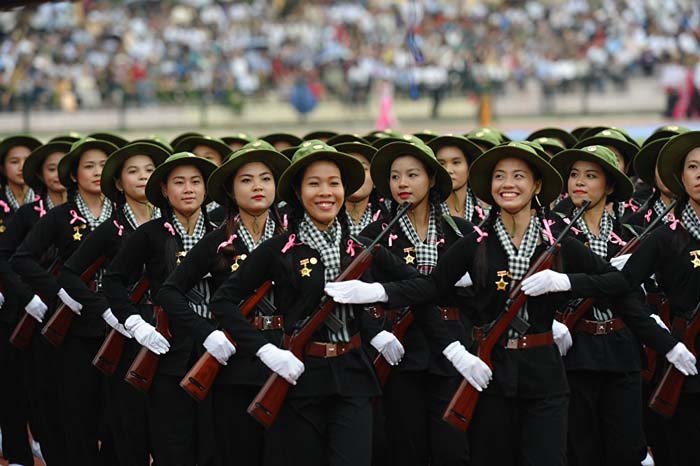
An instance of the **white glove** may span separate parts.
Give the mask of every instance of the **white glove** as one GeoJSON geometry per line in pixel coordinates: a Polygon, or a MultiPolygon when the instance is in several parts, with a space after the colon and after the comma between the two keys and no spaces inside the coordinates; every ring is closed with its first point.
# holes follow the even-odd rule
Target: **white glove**
{"type": "Polygon", "coordinates": [[[365,304],[388,301],[388,297],[384,288],[380,283],[368,283],[358,280],[349,280],[347,281],[326,283],[324,290],[336,303],[361,304],[365,304]]]}
{"type": "Polygon", "coordinates": [[[464,287],[464,288],[472,286],[473,284],[471,277],[468,271],[453,285],[456,287],[464,287]]]}
{"type": "Polygon", "coordinates": [[[305,368],[303,363],[290,351],[281,349],[271,343],[267,343],[260,348],[256,354],[265,365],[292,385],[296,385],[296,382],[303,372],[305,368]]]}
{"type": "Polygon", "coordinates": [[[651,317],[656,321],[657,325],[658,325],[670,333],[670,331],[666,324],[663,321],[657,314],[651,314],[650,317],[651,317]]]}
{"type": "Polygon", "coordinates": [[[571,284],[569,278],[566,274],[556,272],[552,270],[542,270],[523,280],[521,288],[524,293],[528,296],[539,296],[546,293],[567,291],[571,289],[571,284]]]}
{"type": "Polygon", "coordinates": [[[38,295],[34,295],[30,301],[25,307],[26,312],[30,315],[36,320],[40,323],[42,323],[48,308],[38,295]]]}
{"type": "Polygon", "coordinates": [[[1,292],[0,294],[0,308],[4,305],[5,299],[3,294],[1,292]]]}
{"type": "Polygon", "coordinates": [[[80,310],[81,312],[82,306],[80,303],[76,301],[62,288],[58,291],[58,296],[62,302],[74,312],[78,315],[81,315],[80,310]]]}
{"type": "Polygon", "coordinates": [[[571,347],[573,343],[571,334],[567,326],[557,320],[553,320],[552,327],[553,339],[559,350],[561,356],[565,356],[568,351],[571,347]]]}
{"type": "Polygon", "coordinates": [[[112,328],[121,334],[128,338],[134,338],[118,320],[111,310],[111,308],[107,308],[102,314],[102,319],[112,328]]]}
{"type": "Polygon", "coordinates": [[[467,382],[480,392],[487,387],[492,377],[492,372],[488,365],[476,356],[468,352],[462,344],[458,341],[454,341],[443,350],[444,355],[467,381],[467,382]]]}
{"type": "Polygon", "coordinates": [[[681,341],[675,345],[666,355],[666,359],[677,368],[676,369],[686,376],[693,375],[697,375],[698,373],[696,366],[696,358],[681,341]]]}
{"type": "Polygon", "coordinates": [[[215,330],[208,335],[208,337],[204,340],[203,345],[207,351],[209,353],[222,365],[227,365],[227,360],[236,353],[236,348],[227,338],[223,331],[219,330],[215,330]]]}
{"type": "Polygon", "coordinates": [[[393,333],[383,330],[370,340],[370,343],[376,350],[380,352],[390,365],[397,365],[401,360],[405,352],[404,348],[400,341],[396,337],[393,333]]]}
{"type": "Polygon", "coordinates": [[[613,257],[610,261],[611,265],[621,271],[624,267],[631,255],[632,254],[624,254],[624,255],[613,257]]]}
{"type": "Polygon", "coordinates": [[[167,353],[170,347],[170,344],[167,339],[156,330],[153,326],[148,324],[140,315],[136,314],[128,317],[125,323],[126,330],[132,334],[138,343],[145,347],[152,352],[156,354],[162,354],[167,353]]]}

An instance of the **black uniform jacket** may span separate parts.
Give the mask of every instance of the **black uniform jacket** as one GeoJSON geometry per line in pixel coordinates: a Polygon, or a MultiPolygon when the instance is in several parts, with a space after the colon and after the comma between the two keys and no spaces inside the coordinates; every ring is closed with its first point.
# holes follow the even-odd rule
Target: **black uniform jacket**
{"type": "MultiPolygon", "coordinates": [[[[203,351],[202,343],[210,333],[220,327],[216,322],[198,315],[189,307],[186,294],[196,283],[209,274],[212,276],[212,293],[232,272],[230,267],[239,268],[250,254],[243,240],[238,236],[233,240],[234,252],[233,256],[217,251],[219,245],[227,240],[225,225],[208,234],[193,247],[181,263],[166,280],[158,293],[157,300],[165,309],[171,322],[176,322],[185,329],[193,339],[195,345],[203,351]]],[[[271,372],[257,357],[238,353],[229,359],[227,365],[222,367],[216,380],[217,383],[232,384],[262,385],[271,372]]],[[[266,340],[280,345],[282,338],[282,330],[259,331],[266,340]]],[[[249,318],[257,314],[255,311],[249,318]]]]}
{"type": "MultiPolygon", "coordinates": [[[[422,329],[419,325],[413,325],[408,329],[404,342],[405,354],[401,362],[394,370],[405,371],[417,371],[428,370],[439,375],[454,376],[459,375],[450,362],[445,359],[441,352],[444,346],[438,347],[442,342],[429,342],[422,329]]],[[[450,342],[458,340],[468,346],[470,339],[471,325],[467,317],[468,313],[465,309],[465,299],[460,299],[452,292],[448,294],[443,294],[430,304],[442,307],[456,307],[460,308],[461,321],[445,321],[450,342]]],[[[438,247],[439,258],[459,239],[473,231],[473,226],[464,219],[452,217],[452,225],[446,221],[445,216],[440,216],[440,225],[442,234],[437,241],[444,240],[438,247]]],[[[397,224],[392,230],[391,242],[387,234],[381,244],[406,264],[416,268],[415,252],[413,245],[397,224]]],[[[383,229],[384,223],[380,220],[369,225],[363,230],[362,235],[374,239],[383,229]]],[[[457,291],[468,296],[474,293],[468,288],[453,288],[457,291]]],[[[393,322],[385,321],[384,328],[390,332],[393,322]]]]}
{"type": "MultiPolygon", "coordinates": [[[[158,218],[150,221],[140,226],[124,241],[121,248],[110,264],[103,279],[102,291],[119,322],[124,323],[129,316],[139,314],[147,321],[153,323],[153,317],[147,308],[134,306],[130,300],[131,289],[142,276],[134,272],[141,271],[149,279],[151,297],[156,296],[165,280],[177,266],[177,260],[181,258],[183,249],[182,240],[174,229],[170,218],[158,218]]],[[[157,372],[168,375],[182,376],[187,372],[198,353],[193,352],[194,348],[193,340],[186,328],[178,321],[171,321],[169,328],[172,335],[170,350],[161,357],[157,372]]],[[[153,304],[161,304],[156,299],[153,304]]]]}
{"type": "MultiPolygon", "coordinates": [[[[284,332],[291,335],[301,321],[316,311],[324,294],[324,266],[318,252],[305,244],[298,244],[283,252],[292,232],[274,237],[257,247],[250,255],[236,274],[231,275],[214,296],[211,303],[211,309],[236,342],[241,355],[253,356],[268,340],[258,331],[252,328],[249,323],[239,312],[239,303],[254,292],[258,287],[268,280],[274,281],[274,294],[278,313],[284,316],[284,332]]],[[[336,395],[345,396],[374,396],[379,394],[379,389],[370,360],[362,349],[355,349],[340,357],[330,358],[305,357],[305,372],[291,391],[289,396],[300,397],[336,395]]],[[[417,277],[418,272],[381,246],[375,253],[372,264],[364,277],[368,281],[385,281],[417,277]]],[[[351,335],[360,332],[363,340],[368,342],[381,330],[381,326],[360,306],[353,306],[355,318],[348,319],[348,330],[351,335]]],[[[434,308],[419,309],[415,312],[417,321],[431,319],[436,338],[446,338],[445,330],[434,308]]],[[[341,241],[341,267],[346,268],[353,258],[346,247],[347,239],[341,241]]],[[[329,341],[328,333],[324,325],[314,336],[314,341],[329,341]]],[[[360,246],[354,245],[355,254],[360,254],[360,246]]],[[[370,240],[362,237],[363,244],[369,244],[370,240]]]]}
{"type": "MultiPolygon", "coordinates": [[[[631,256],[623,270],[624,274],[632,286],[638,286],[651,275],[655,274],[657,283],[666,296],[670,303],[672,317],[687,315],[691,311],[700,303],[700,242],[689,235],[682,225],[678,223],[674,231],[668,224],[654,230],[640,246],[638,250],[631,256]]],[[[688,393],[700,393],[700,376],[687,377],[683,390],[688,393]]]]}
{"type": "MultiPolygon", "coordinates": [[[[476,233],[471,233],[458,241],[445,253],[430,276],[419,279],[384,284],[390,300],[405,305],[415,302],[434,301],[437,297],[450,293],[454,283],[469,271],[473,281],[475,295],[468,304],[470,319],[475,326],[480,326],[493,322],[505,308],[509,287],[512,280],[508,275],[508,257],[494,231],[489,228],[488,235],[478,244],[476,233]],[[473,263],[478,254],[484,254],[486,277],[480,277],[473,263]],[[486,285],[479,285],[483,281],[486,285]]],[[[568,276],[572,286],[571,291],[528,298],[526,302],[530,326],[527,334],[537,334],[551,331],[554,314],[559,305],[573,297],[614,295],[627,292],[629,288],[620,272],[600,259],[578,241],[568,236],[563,240],[557,264],[568,276]]],[[[562,394],[568,391],[563,363],[556,345],[517,350],[509,350],[497,344],[492,354],[493,378],[487,389],[487,393],[528,398],[538,398],[562,394]]],[[[546,249],[546,244],[539,243],[530,261],[531,266],[546,249]]]]}

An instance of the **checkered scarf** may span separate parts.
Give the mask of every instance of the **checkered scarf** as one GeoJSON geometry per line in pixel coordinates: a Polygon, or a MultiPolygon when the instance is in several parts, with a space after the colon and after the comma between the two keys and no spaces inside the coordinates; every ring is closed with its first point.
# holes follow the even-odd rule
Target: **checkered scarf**
{"type": "MultiPolygon", "coordinates": [[[[128,203],[125,203],[123,207],[122,211],[127,222],[133,230],[137,229],[139,225],[137,221],[136,217],[131,207],[128,203]]],[[[160,211],[158,208],[154,208],[151,216],[151,220],[155,219],[160,217],[160,211]]]]}
{"type": "Polygon", "coordinates": [[[348,212],[346,211],[349,229],[351,235],[355,236],[359,235],[364,228],[374,221],[374,217],[371,204],[368,204],[360,220],[357,224],[354,223],[352,218],[348,212]]]}
{"type": "Polygon", "coordinates": [[[416,267],[419,272],[424,275],[429,275],[437,264],[439,256],[438,249],[439,240],[437,236],[437,216],[435,210],[431,207],[429,219],[427,236],[425,243],[421,240],[407,215],[403,215],[399,220],[399,225],[404,234],[413,245],[416,253],[416,267]]]}
{"type": "Polygon", "coordinates": [[[613,230],[614,222],[613,218],[606,209],[603,212],[599,227],[599,235],[596,237],[589,229],[582,216],[577,220],[577,225],[586,235],[588,239],[589,247],[595,254],[607,261],[608,249],[608,241],[613,230]]]}
{"type": "Polygon", "coordinates": [[[221,206],[216,202],[214,200],[206,205],[206,210],[208,213],[213,211],[219,207],[221,206]]]}
{"type": "Polygon", "coordinates": [[[697,215],[694,209],[687,203],[684,208],[681,216],[683,225],[692,237],[696,240],[700,241],[700,220],[697,215]]]}
{"type": "MultiPolygon", "coordinates": [[[[476,203],[474,196],[471,190],[467,188],[467,194],[465,199],[464,216],[465,220],[471,221],[474,211],[474,207],[476,203]]],[[[441,203],[441,208],[442,214],[448,215],[452,215],[448,206],[447,202],[441,203]]]]}
{"type": "MultiPolygon", "coordinates": [[[[17,211],[20,207],[19,203],[13,193],[9,186],[10,185],[5,185],[4,192],[7,200],[9,204],[13,211],[17,211]]],[[[25,194],[23,200],[23,205],[34,201],[35,195],[32,189],[30,187],[25,194]]]]}
{"type": "MultiPolygon", "coordinates": [[[[172,216],[172,223],[177,233],[180,237],[182,242],[184,251],[189,252],[195,245],[206,233],[204,217],[200,212],[192,236],[187,234],[187,229],[183,226],[175,215],[172,216]]],[[[208,307],[211,297],[211,292],[208,279],[202,279],[194,285],[193,289],[204,299],[199,303],[189,302],[190,308],[197,314],[207,319],[213,319],[208,307]]]]}
{"type": "Polygon", "coordinates": [[[103,200],[100,214],[97,218],[93,216],[91,211],[79,193],[75,197],[75,203],[83,217],[92,231],[102,223],[107,220],[112,216],[113,210],[112,202],[106,196],[103,200]]]}
{"type": "Polygon", "coordinates": [[[238,215],[235,221],[239,222],[239,229],[238,231],[242,240],[250,253],[261,243],[274,236],[275,228],[275,222],[268,214],[265,224],[264,231],[258,242],[255,242],[252,236],[241,221],[238,215]]]}
{"type": "MultiPolygon", "coordinates": [[[[54,208],[55,206],[50,196],[48,195],[47,195],[45,200],[47,208],[47,210],[50,210],[54,208]]],[[[41,199],[37,198],[37,200],[41,201],[41,199]]]]}
{"type": "MultiPolygon", "coordinates": [[[[324,279],[326,283],[334,280],[341,273],[341,258],[340,253],[342,232],[339,223],[336,221],[324,231],[320,231],[313,223],[308,215],[305,212],[304,217],[298,228],[298,236],[299,240],[318,252],[325,269],[324,275],[324,279]]],[[[346,305],[336,304],[333,313],[342,323],[342,327],[340,331],[335,333],[329,332],[329,339],[333,342],[350,342],[350,336],[347,326],[347,319],[354,317],[352,306],[346,305]]]]}
{"type": "MultiPolygon", "coordinates": [[[[667,207],[660,198],[655,201],[653,205],[653,211],[659,216],[663,215],[667,207]]],[[[671,210],[661,221],[665,224],[672,222],[675,218],[671,210]]]]}

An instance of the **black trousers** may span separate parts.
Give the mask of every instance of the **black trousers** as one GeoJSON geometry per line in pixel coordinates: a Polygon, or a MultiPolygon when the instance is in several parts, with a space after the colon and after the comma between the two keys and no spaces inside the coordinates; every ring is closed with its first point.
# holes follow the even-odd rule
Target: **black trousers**
{"type": "Polygon", "coordinates": [[[690,394],[682,394],[679,401],[674,417],[670,421],[669,425],[671,433],[671,444],[676,466],[696,466],[700,464],[700,393],[694,393],[690,394]]]}
{"type": "Polygon", "coordinates": [[[364,397],[343,397],[335,395],[330,397],[287,399],[275,422],[268,431],[265,448],[265,466],[369,466],[371,462],[372,418],[371,399],[364,397]]]}
{"type": "Polygon", "coordinates": [[[247,413],[247,408],[262,387],[247,385],[215,385],[212,390],[214,429],[216,437],[216,465],[221,466],[257,466],[262,465],[264,456],[265,434],[265,428],[247,413]]]}
{"type": "MultiPolygon", "coordinates": [[[[642,383],[643,424],[645,436],[647,441],[647,445],[651,448],[655,466],[674,466],[673,453],[671,447],[671,435],[668,420],[651,410],[648,406],[648,402],[658,382],[655,378],[653,383],[648,384],[642,383]]],[[[658,367],[662,367],[662,363],[658,362],[658,367]]]]}
{"type": "Polygon", "coordinates": [[[34,461],[29,441],[28,426],[30,411],[28,376],[25,372],[25,365],[29,362],[28,355],[10,344],[9,337],[14,329],[9,323],[0,322],[0,374],[3,374],[3,380],[0,384],[0,429],[2,433],[2,449],[4,457],[11,463],[31,465],[34,461]]]}
{"type": "Polygon", "coordinates": [[[424,372],[400,371],[392,371],[386,384],[383,397],[386,420],[386,433],[390,448],[391,464],[398,466],[423,466],[429,464],[433,466],[460,466],[468,463],[468,438],[466,434],[452,427],[442,420],[442,416],[453,395],[461,381],[459,377],[441,377],[424,372]]]}
{"type": "Polygon", "coordinates": [[[567,372],[570,388],[568,458],[570,466],[585,466],[593,464],[604,466],[638,466],[646,455],[646,443],[642,427],[641,379],[639,372],[622,373],[602,371],[577,370],[567,372]]]}
{"type": "Polygon", "coordinates": [[[472,466],[562,466],[566,464],[566,447],[568,395],[536,399],[508,398],[496,395],[482,394],[477,404],[468,432],[472,466]]]}

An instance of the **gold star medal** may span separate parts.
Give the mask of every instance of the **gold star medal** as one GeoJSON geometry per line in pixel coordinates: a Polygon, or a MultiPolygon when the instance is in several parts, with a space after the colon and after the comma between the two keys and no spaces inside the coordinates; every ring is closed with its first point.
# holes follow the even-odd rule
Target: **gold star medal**
{"type": "Polygon", "coordinates": [[[0,233],[4,233],[6,229],[5,225],[1,223],[0,224],[0,233]]]}
{"type": "Polygon", "coordinates": [[[406,264],[415,264],[415,257],[410,253],[415,250],[414,249],[413,247],[407,247],[409,248],[404,248],[403,250],[406,254],[404,258],[406,264]]]}
{"type": "Polygon", "coordinates": [[[181,258],[183,258],[187,255],[187,251],[180,251],[176,253],[177,260],[176,261],[177,266],[178,264],[179,266],[181,262],[181,258]]]}
{"type": "Polygon", "coordinates": [[[510,275],[509,271],[505,270],[503,271],[497,271],[497,275],[499,278],[499,280],[495,282],[496,287],[497,291],[506,291],[508,286],[510,282],[505,282],[505,277],[510,277],[510,275]]]}
{"type": "Polygon", "coordinates": [[[234,259],[235,261],[231,266],[231,272],[236,272],[239,268],[239,260],[244,261],[247,257],[246,253],[241,255],[237,255],[234,259]]]}
{"type": "Polygon", "coordinates": [[[300,272],[301,277],[310,277],[312,269],[308,268],[307,266],[311,261],[311,259],[304,259],[300,260],[300,265],[302,265],[302,269],[301,267],[300,272]]]}
{"type": "Polygon", "coordinates": [[[73,228],[74,231],[73,238],[75,241],[79,241],[82,239],[82,235],[80,232],[80,227],[78,226],[74,227],[73,228]]]}
{"type": "Polygon", "coordinates": [[[700,266],[700,250],[696,250],[694,251],[690,251],[690,253],[689,254],[694,258],[690,261],[694,268],[699,268],[700,266]]]}

